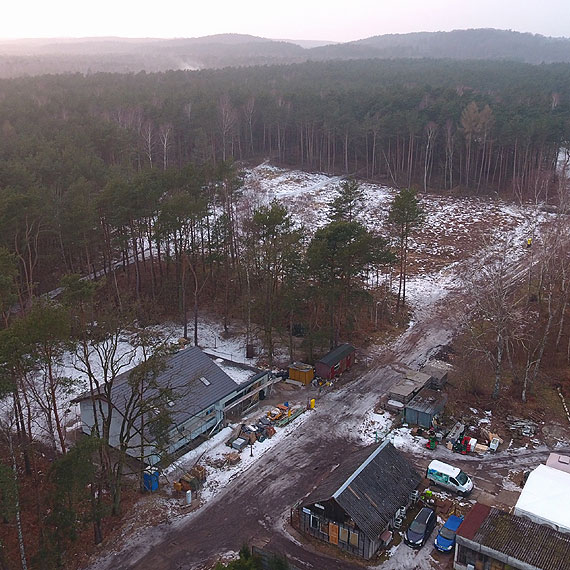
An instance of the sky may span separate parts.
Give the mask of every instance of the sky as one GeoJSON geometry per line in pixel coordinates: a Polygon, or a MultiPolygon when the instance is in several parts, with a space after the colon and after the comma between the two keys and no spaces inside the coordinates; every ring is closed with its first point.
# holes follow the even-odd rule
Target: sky
{"type": "Polygon", "coordinates": [[[105,36],[170,38],[175,37],[196,37],[220,33],[240,33],[278,39],[349,41],[382,34],[476,28],[499,28],[558,37],[570,37],[570,0],[297,0],[160,0],[21,0],[4,0],[0,22],[0,38],[97,37],[105,36]]]}

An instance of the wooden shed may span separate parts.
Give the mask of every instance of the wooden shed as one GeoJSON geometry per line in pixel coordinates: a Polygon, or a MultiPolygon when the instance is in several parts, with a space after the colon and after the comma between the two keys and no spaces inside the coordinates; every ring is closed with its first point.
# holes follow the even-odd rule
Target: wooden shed
{"type": "Polygon", "coordinates": [[[341,464],[332,470],[297,508],[300,531],[363,559],[371,559],[384,543],[385,532],[393,526],[395,518],[408,507],[413,499],[413,493],[422,479],[410,462],[386,440],[382,444],[363,449],[344,457],[341,464]]]}
{"type": "Polygon", "coordinates": [[[289,378],[296,381],[300,382],[306,385],[310,384],[314,377],[314,368],[308,364],[300,362],[295,362],[289,365],[289,378]]]}
{"type": "Polygon", "coordinates": [[[315,363],[315,370],[318,377],[329,380],[340,374],[351,367],[355,362],[355,347],[349,344],[342,344],[330,352],[321,359],[315,363]]]}

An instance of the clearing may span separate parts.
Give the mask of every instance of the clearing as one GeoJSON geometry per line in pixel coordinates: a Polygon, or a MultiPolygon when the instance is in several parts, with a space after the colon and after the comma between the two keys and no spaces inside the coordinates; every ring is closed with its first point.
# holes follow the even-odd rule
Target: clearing
{"type": "MultiPolygon", "coordinates": [[[[289,524],[290,509],[317,484],[344,455],[381,437],[389,437],[396,447],[404,451],[421,472],[432,458],[453,461],[474,477],[476,489],[463,508],[476,500],[507,507],[513,504],[520,489],[522,471],[544,461],[549,450],[539,435],[549,427],[551,449],[570,450],[568,426],[546,426],[532,438],[507,440],[496,454],[457,456],[443,446],[427,451],[423,438],[411,436],[407,428],[392,429],[392,417],[378,409],[381,397],[401,378],[407,365],[416,369],[448,345],[456,332],[465,306],[462,291],[462,269],[481,259],[499,243],[513,268],[524,267],[526,237],[534,235],[534,247],[540,247],[541,229],[551,216],[532,205],[518,207],[498,200],[425,195],[420,199],[428,217],[421,231],[414,235],[412,273],[406,289],[413,316],[407,329],[388,344],[372,344],[360,351],[360,363],[332,386],[321,391],[314,387],[300,388],[282,383],[270,402],[251,416],[259,418],[272,403],[285,400],[303,407],[312,396],[317,400],[315,410],[307,411],[273,437],[241,452],[241,461],[234,466],[214,467],[228,450],[224,443],[231,429],[227,428],[201,447],[178,460],[166,473],[171,482],[198,460],[208,468],[207,481],[197,504],[186,508],[183,496],[176,496],[166,483],[158,493],[143,497],[133,511],[123,535],[110,537],[94,559],[83,565],[91,570],[129,568],[161,570],[210,568],[221,555],[232,559],[244,542],[261,541],[271,551],[286,553],[298,568],[331,569],[363,568],[367,564],[299,536],[289,524]]],[[[277,198],[287,205],[301,224],[313,229],[325,223],[326,209],[339,178],[282,169],[263,164],[247,172],[244,200],[256,205],[277,198]]],[[[386,570],[443,568],[450,560],[436,553],[430,543],[415,552],[400,543],[389,551],[389,559],[380,566],[386,570]]],[[[363,218],[369,226],[382,227],[394,191],[387,187],[364,184],[367,203],[363,218]]],[[[220,330],[204,323],[204,348],[223,356],[246,353],[238,324],[231,346],[222,338],[220,330]]],[[[504,418],[495,418],[487,410],[472,409],[473,422],[479,422],[491,428],[504,428],[504,418]]],[[[378,567],[383,560],[370,561],[368,567],[378,567]]]]}

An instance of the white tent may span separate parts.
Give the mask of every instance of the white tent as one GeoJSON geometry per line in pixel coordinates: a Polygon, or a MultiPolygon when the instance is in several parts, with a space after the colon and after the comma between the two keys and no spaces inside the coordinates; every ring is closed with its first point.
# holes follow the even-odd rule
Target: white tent
{"type": "Polygon", "coordinates": [[[525,516],[537,523],[547,525],[561,532],[570,533],[570,474],[560,470],[544,465],[540,465],[531,472],[515,507],[514,514],[518,516],[525,516]]]}

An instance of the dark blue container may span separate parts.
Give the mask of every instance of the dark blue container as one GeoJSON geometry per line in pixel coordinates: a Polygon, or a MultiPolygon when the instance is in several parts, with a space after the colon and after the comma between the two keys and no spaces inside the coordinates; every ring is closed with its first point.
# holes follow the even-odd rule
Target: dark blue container
{"type": "Polygon", "coordinates": [[[153,470],[147,469],[143,474],[143,480],[144,490],[152,492],[158,490],[159,484],[159,474],[158,470],[153,470]]]}

